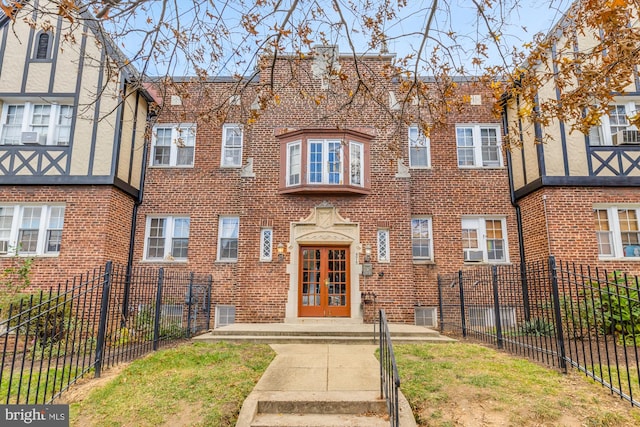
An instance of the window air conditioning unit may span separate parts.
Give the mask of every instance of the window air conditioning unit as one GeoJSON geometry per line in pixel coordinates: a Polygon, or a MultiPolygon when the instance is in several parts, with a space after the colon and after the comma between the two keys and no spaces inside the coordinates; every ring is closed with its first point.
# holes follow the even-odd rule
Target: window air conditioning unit
{"type": "Polygon", "coordinates": [[[8,253],[8,241],[4,240],[0,240],[0,255],[3,255],[8,253]]]}
{"type": "Polygon", "coordinates": [[[467,262],[479,262],[483,261],[483,252],[480,250],[465,250],[464,253],[464,261],[467,262]]]}
{"type": "Polygon", "coordinates": [[[44,135],[41,135],[37,132],[33,131],[30,131],[26,132],[22,132],[21,135],[21,143],[25,145],[43,145],[43,141],[42,140],[44,135]]]}
{"type": "Polygon", "coordinates": [[[640,132],[637,130],[624,130],[616,133],[612,135],[612,141],[614,145],[639,144],[640,144],[640,132]]]}

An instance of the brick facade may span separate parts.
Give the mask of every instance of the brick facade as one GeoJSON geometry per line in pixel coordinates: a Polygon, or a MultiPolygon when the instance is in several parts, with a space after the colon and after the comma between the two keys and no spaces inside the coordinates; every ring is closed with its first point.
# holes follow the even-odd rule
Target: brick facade
{"type": "Polygon", "coordinates": [[[593,213],[594,205],[609,206],[628,206],[640,204],[640,195],[635,187],[546,187],[528,195],[519,202],[522,210],[523,224],[523,237],[527,261],[545,260],[551,254],[561,261],[569,262],[601,268],[608,271],[619,270],[640,276],[640,266],[636,260],[614,259],[606,260],[598,256],[598,246],[593,213]],[[545,203],[546,205],[546,221],[545,218],[545,203]]]}
{"type": "MultiPolygon", "coordinates": [[[[23,204],[65,204],[65,210],[60,255],[34,257],[30,276],[34,289],[47,289],[51,286],[70,279],[88,270],[102,266],[109,260],[126,265],[127,260],[134,202],[131,197],[113,186],[19,186],[9,187],[5,186],[0,194],[0,203],[23,204]]],[[[0,267],[8,264],[10,260],[0,258],[0,267]]]]}
{"type": "MultiPolygon", "coordinates": [[[[508,235],[509,261],[518,261],[518,245],[514,210],[510,203],[506,167],[461,169],[457,165],[455,124],[500,124],[492,112],[491,97],[487,91],[469,84],[462,84],[462,90],[472,94],[482,94],[483,103],[452,114],[448,124],[431,134],[431,169],[409,169],[410,177],[398,177],[397,152],[408,166],[408,127],[391,130],[380,125],[381,107],[370,102],[341,114],[327,115],[324,106],[285,88],[279,94],[279,102],[266,109],[255,122],[244,127],[242,165],[252,158],[255,177],[242,177],[240,168],[220,168],[222,124],[199,120],[197,128],[194,168],[171,168],[149,167],[146,177],[144,200],[138,216],[134,261],[146,265],[159,265],[213,275],[213,303],[236,305],[236,322],[279,322],[296,315],[293,295],[297,295],[298,245],[291,241],[296,222],[309,216],[316,207],[323,204],[335,207],[340,216],[357,225],[357,237],[350,247],[352,253],[370,245],[373,251],[373,276],[352,275],[352,290],[376,293],[378,307],[384,308],[392,321],[413,322],[414,305],[437,306],[437,273],[456,271],[464,266],[461,238],[461,220],[464,215],[505,217],[508,235]],[[280,177],[285,164],[277,135],[283,130],[325,129],[332,131],[338,128],[355,130],[371,136],[369,162],[371,181],[369,194],[307,193],[280,194],[280,177]],[[156,215],[190,216],[188,258],[186,262],[150,262],[143,258],[146,218],[156,215]],[[237,263],[216,262],[219,216],[236,215],[240,219],[237,263]],[[416,263],[412,260],[411,217],[420,215],[432,217],[433,261],[416,263]],[[273,262],[259,261],[260,233],[262,224],[272,224],[274,249],[273,262]],[[389,229],[390,263],[377,263],[377,229],[382,226],[389,229]],[[284,261],[279,263],[275,250],[278,243],[287,245],[284,261]]],[[[205,112],[208,104],[197,94],[183,99],[183,105],[172,109],[167,104],[156,123],[190,122],[205,112]]],[[[229,91],[228,83],[211,82],[205,90],[211,97],[229,91]]],[[[245,123],[242,109],[231,109],[224,123],[245,123]]],[[[371,59],[368,64],[373,71],[381,71],[386,59],[371,59]]],[[[351,268],[358,269],[363,261],[363,253],[355,253],[351,268]]],[[[310,90],[320,92],[319,83],[311,80],[305,83],[310,90]]],[[[286,71],[279,71],[275,78],[286,81],[286,71]]],[[[342,243],[336,240],[324,242],[328,247],[342,243]]],[[[351,317],[362,317],[359,305],[351,317]]],[[[359,303],[359,295],[353,294],[351,304],[359,303]]]]}

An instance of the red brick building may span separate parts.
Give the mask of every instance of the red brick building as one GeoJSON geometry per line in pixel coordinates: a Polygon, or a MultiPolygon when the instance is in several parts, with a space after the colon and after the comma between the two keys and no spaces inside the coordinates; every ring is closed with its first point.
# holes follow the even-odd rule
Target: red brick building
{"type": "MultiPolygon", "coordinates": [[[[403,108],[428,118],[428,109],[411,102],[403,103],[398,81],[378,78],[389,71],[392,55],[362,56],[359,72],[372,83],[378,102],[365,95],[347,103],[354,70],[351,56],[329,56],[339,74],[326,72],[327,56],[314,53],[303,59],[284,56],[246,81],[219,77],[206,82],[177,77],[166,91],[158,118],[152,116],[150,93],[136,88],[136,71],[121,63],[117,82],[107,79],[107,72],[95,58],[122,57],[107,44],[91,44],[91,31],[78,35],[78,49],[59,50],[63,19],[50,35],[18,24],[10,29],[6,19],[0,21],[0,263],[6,266],[15,256],[33,258],[32,280],[43,288],[110,261],[212,274],[216,325],[231,322],[277,322],[332,317],[358,322],[370,317],[374,308],[384,308],[392,321],[436,323],[437,275],[480,265],[510,264],[556,256],[560,259],[639,273],[640,155],[637,130],[624,120],[640,105],[638,78],[589,135],[568,132],[569,125],[556,123],[544,129],[519,122],[516,98],[505,102],[502,118],[494,114],[492,92],[468,80],[457,80],[452,95],[467,101],[425,137],[419,125],[396,119],[403,108]],[[522,148],[501,149],[503,136],[512,123],[520,124],[522,148]],[[543,133],[554,136],[550,144],[535,144],[543,133]],[[265,100],[261,95],[274,86],[278,96],[265,100]],[[93,102],[99,87],[111,94],[93,102]],[[11,32],[15,29],[27,43],[19,43],[11,32]]],[[[554,89],[546,87],[539,96],[554,96],[554,89]]]]}
{"type": "MultiPolygon", "coordinates": [[[[367,102],[354,109],[332,109],[342,101],[336,93],[325,102],[314,101],[328,89],[325,80],[313,76],[314,56],[310,56],[291,69],[290,58],[281,58],[274,68],[277,83],[298,79],[307,96],[284,84],[278,91],[278,101],[270,103],[255,119],[247,120],[256,102],[253,95],[231,96],[234,81],[220,78],[198,86],[183,80],[179,90],[166,95],[163,110],[154,124],[144,194],[135,235],[134,262],[212,274],[216,322],[221,325],[233,312],[237,322],[283,322],[309,317],[338,317],[360,321],[372,311],[371,299],[394,321],[414,322],[414,307],[421,306],[420,315],[436,316],[437,274],[484,263],[510,263],[519,261],[515,212],[510,202],[508,175],[500,144],[503,129],[493,112],[490,92],[467,81],[458,82],[461,93],[473,95],[460,112],[451,113],[447,124],[424,137],[417,126],[384,123],[390,106],[367,102]],[[212,100],[227,96],[231,103],[226,119],[220,123],[199,120],[215,102],[203,98],[203,92],[212,100]]],[[[374,55],[363,58],[364,68],[380,72],[390,64],[391,57],[374,55]]],[[[272,76],[265,70],[251,83],[257,92],[272,76]]],[[[338,57],[343,72],[351,68],[349,56],[338,57]]]]}

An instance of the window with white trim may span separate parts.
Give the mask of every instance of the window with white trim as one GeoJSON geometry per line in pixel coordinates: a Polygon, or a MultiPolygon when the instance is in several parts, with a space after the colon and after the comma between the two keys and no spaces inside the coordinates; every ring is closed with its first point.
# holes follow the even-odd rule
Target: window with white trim
{"type": "Polygon", "coordinates": [[[221,167],[242,167],[242,153],[243,131],[242,127],[237,124],[225,124],[223,127],[223,139],[222,146],[221,167]]]}
{"type": "Polygon", "coordinates": [[[458,167],[502,167],[502,162],[501,148],[499,126],[493,125],[457,125],[456,132],[458,167]]]}
{"type": "Polygon", "coordinates": [[[74,112],[72,105],[63,105],[55,103],[42,104],[42,103],[25,102],[23,103],[3,103],[0,121],[0,145],[16,145],[25,144],[59,146],[68,146],[71,138],[71,126],[74,112]]]}
{"type": "Polygon", "coordinates": [[[308,164],[307,183],[312,184],[323,184],[338,185],[343,184],[343,152],[342,141],[338,140],[328,140],[310,139],[308,142],[308,164]]]}
{"type": "Polygon", "coordinates": [[[356,186],[363,186],[364,182],[364,146],[362,143],[351,141],[349,143],[350,150],[349,165],[350,180],[350,184],[356,186]]]}
{"type": "Polygon", "coordinates": [[[610,207],[599,207],[593,209],[595,228],[598,247],[598,253],[601,258],[640,258],[640,207],[608,206],[610,207]]]}
{"type": "Polygon", "coordinates": [[[637,128],[630,123],[628,118],[640,113],[640,103],[636,100],[630,100],[627,102],[620,102],[608,106],[606,110],[608,114],[603,114],[600,118],[600,125],[591,127],[589,134],[589,144],[593,146],[631,144],[640,144],[640,139],[637,128]]]}
{"type": "Polygon", "coordinates": [[[273,230],[270,228],[262,228],[260,235],[260,261],[272,261],[273,237],[273,230]]]}
{"type": "Polygon", "coordinates": [[[218,246],[217,244],[218,252],[217,257],[218,261],[237,261],[238,257],[238,245],[239,223],[239,217],[224,216],[219,218],[218,239],[218,246]]]}
{"type": "Polygon", "coordinates": [[[287,186],[299,185],[301,181],[301,141],[295,141],[287,144],[287,178],[287,186]]]}
{"type": "Polygon", "coordinates": [[[190,221],[190,217],[164,216],[149,216],[146,223],[145,242],[145,260],[183,261],[187,261],[188,252],[190,221]]]}
{"type": "Polygon", "coordinates": [[[412,253],[413,260],[433,260],[433,248],[432,229],[431,218],[428,217],[411,218],[412,253]]]}
{"type": "Polygon", "coordinates": [[[369,152],[369,142],[365,136],[358,134],[351,138],[348,130],[343,132],[314,130],[306,134],[301,130],[288,137],[283,137],[280,147],[282,170],[280,177],[281,191],[285,193],[294,193],[333,192],[342,193],[365,194],[369,192],[370,181],[369,152]]]}
{"type": "Polygon", "coordinates": [[[430,138],[427,138],[418,126],[410,126],[408,130],[409,134],[408,138],[409,140],[409,166],[412,168],[430,168],[430,138]]]}
{"type": "Polygon", "coordinates": [[[61,205],[28,205],[8,205],[0,206],[0,247],[3,253],[26,255],[59,255],[61,245],[65,207],[61,205]]]}
{"type": "Polygon", "coordinates": [[[378,262],[386,263],[390,262],[389,234],[389,229],[378,229],[377,234],[377,242],[378,262]]]}
{"type": "Polygon", "coordinates": [[[506,222],[504,218],[471,217],[462,219],[462,241],[464,260],[466,262],[508,262],[508,257],[507,237],[506,228],[506,222]]]}
{"type": "Polygon", "coordinates": [[[152,144],[152,166],[163,167],[188,167],[193,166],[194,162],[195,143],[196,135],[196,124],[183,124],[179,125],[165,124],[154,125],[152,144]]]}

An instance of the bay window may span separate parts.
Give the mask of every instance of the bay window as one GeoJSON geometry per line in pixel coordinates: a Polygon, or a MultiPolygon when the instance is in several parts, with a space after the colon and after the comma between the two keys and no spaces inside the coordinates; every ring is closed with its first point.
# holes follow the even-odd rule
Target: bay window
{"type": "Polygon", "coordinates": [[[281,193],[311,193],[315,192],[368,194],[369,190],[369,151],[368,140],[365,135],[349,131],[319,130],[303,131],[290,132],[287,136],[281,136],[281,163],[283,167],[281,174],[281,193]]]}

